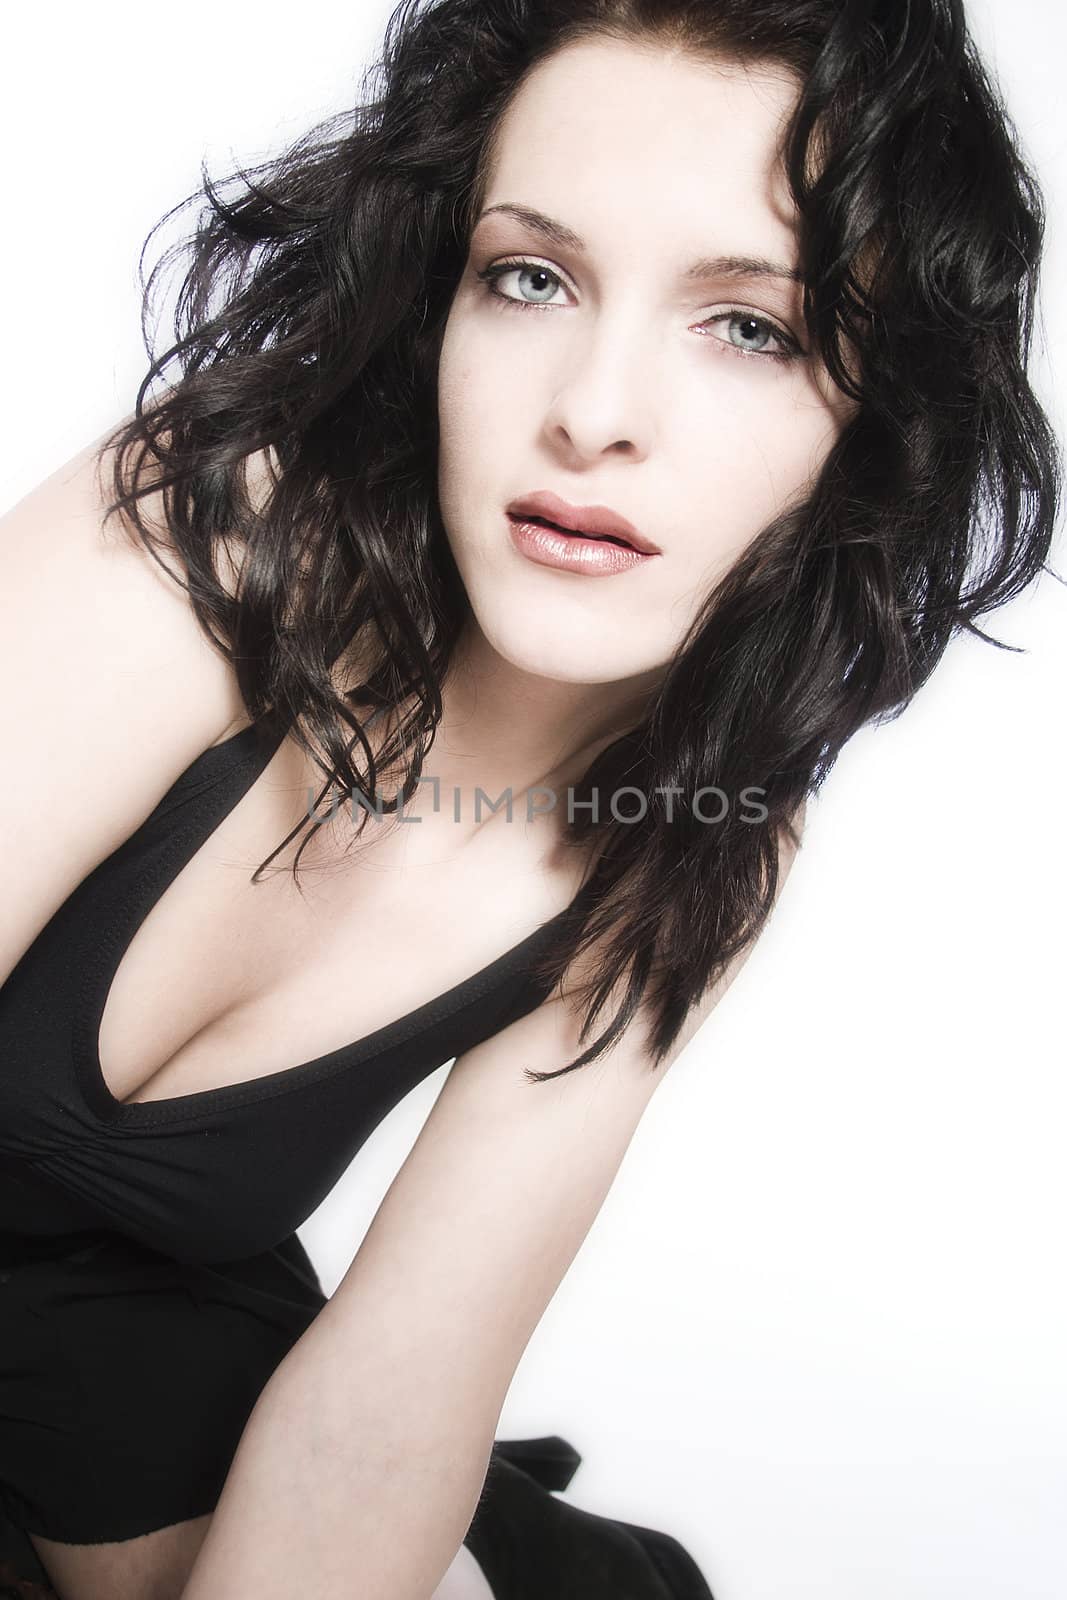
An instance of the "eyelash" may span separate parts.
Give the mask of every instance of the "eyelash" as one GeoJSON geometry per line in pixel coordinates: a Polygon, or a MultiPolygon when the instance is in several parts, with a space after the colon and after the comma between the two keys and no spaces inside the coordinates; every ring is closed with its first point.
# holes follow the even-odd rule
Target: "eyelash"
{"type": "MultiPolygon", "coordinates": [[[[703,322],[700,327],[709,327],[719,322],[742,318],[754,322],[774,335],[784,347],[781,351],[745,351],[722,340],[718,340],[728,352],[746,360],[756,359],[788,363],[796,360],[804,353],[795,338],[769,319],[739,307],[733,307],[703,322]]],[[[563,281],[555,272],[537,261],[522,259],[516,259],[496,263],[476,273],[477,278],[485,283],[488,295],[503,308],[510,306],[522,310],[555,309],[547,304],[527,301],[503,294],[496,286],[497,281],[509,272],[531,268],[545,273],[561,285],[563,281]]]]}

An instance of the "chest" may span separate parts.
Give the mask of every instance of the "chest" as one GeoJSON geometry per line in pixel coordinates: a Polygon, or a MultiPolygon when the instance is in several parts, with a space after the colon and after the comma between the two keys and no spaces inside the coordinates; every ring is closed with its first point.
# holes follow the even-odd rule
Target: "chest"
{"type": "Polygon", "coordinates": [[[304,831],[251,883],[255,870],[307,814],[308,774],[300,752],[285,742],[236,804],[181,867],[120,947],[109,974],[97,1041],[99,1072],[110,1096],[124,1103],[147,1103],[264,1078],[363,1038],[468,980],[565,908],[577,889],[578,866],[566,862],[552,834],[501,814],[473,829],[425,802],[408,807],[409,823],[367,821],[360,834],[345,805],[303,850],[297,883],[290,869],[304,831]]]}

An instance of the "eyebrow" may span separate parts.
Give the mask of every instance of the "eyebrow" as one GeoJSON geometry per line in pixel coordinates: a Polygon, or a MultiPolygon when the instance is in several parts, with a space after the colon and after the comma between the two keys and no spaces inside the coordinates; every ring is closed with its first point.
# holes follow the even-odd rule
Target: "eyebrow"
{"type": "MultiPolygon", "coordinates": [[[[800,283],[805,280],[802,271],[762,257],[743,255],[721,255],[697,259],[684,270],[683,278],[688,281],[717,276],[735,277],[754,276],[784,279],[800,283]]],[[[495,213],[507,214],[556,245],[580,253],[585,253],[586,245],[579,235],[564,224],[533,208],[515,203],[503,202],[482,210],[474,226],[484,218],[495,213]]]]}

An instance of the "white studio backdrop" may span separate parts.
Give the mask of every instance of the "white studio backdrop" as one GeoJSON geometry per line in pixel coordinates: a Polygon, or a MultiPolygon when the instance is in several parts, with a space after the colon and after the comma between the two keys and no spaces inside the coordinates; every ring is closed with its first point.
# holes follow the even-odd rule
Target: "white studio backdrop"
{"type": "MultiPolygon", "coordinates": [[[[563,1432],[586,1457],[568,1497],[592,1510],[672,1531],[692,1547],[719,1600],[1058,1600],[1067,1594],[1067,1439],[1064,1126],[1065,686],[1067,591],[1048,578],[986,625],[1022,655],[960,639],[902,720],[854,738],[817,803],[787,891],[747,968],[652,1100],[605,1206],[521,1361],[499,1428],[501,1438],[563,1432]]],[[[5,508],[129,410],[142,369],[136,263],[148,227],[196,186],[202,158],[214,174],[264,158],[350,98],[390,10],[382,2],[226,5],[187,0],[178,11],[116,3],[65,9],[24,7],[8,21],[0,81],[4,240],[0,269],[5,334],[0,503],[5,508]]],[[[1047,0],[972,0],[968,15],[1043,184],[1050,213],[1035,382],[1063,438],[1067,343],[1064,219],[1067,119],[1060,79],[1066,24],[1047,0]]],[[[302,1234],[332,1291],[445,1079],[442,1066],[386,1119],[302,1234]]],[[[1067,573],[1063,538],[1052,561],[1067,573]]]]}

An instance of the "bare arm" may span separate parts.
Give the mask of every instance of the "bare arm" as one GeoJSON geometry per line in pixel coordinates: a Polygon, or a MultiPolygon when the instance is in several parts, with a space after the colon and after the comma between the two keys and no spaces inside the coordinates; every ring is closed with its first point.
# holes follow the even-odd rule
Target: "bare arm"
{"type": "MultiPolygon", "coordinates": [[[[250,1418],[182,1600],[254,1595],[260,1600],[281,1600],[299,1589],[325,1600],[428,1600],[454,1559],[476,1510],[500,1413],[520,1357],[610,1189],[641,1116],[666,1067],[652,1073],[636,1023],[604,1059],[550,1084],[529,1084],[522,1067],[554,1068],[579,1053],[576,1016],[557,998],[458,1059],[338,1291],[270,1379],[250,1418]]],[[[691,1014],[670,1060],[688,1043],[744,963],[739,959],[691,1014]]]]}

